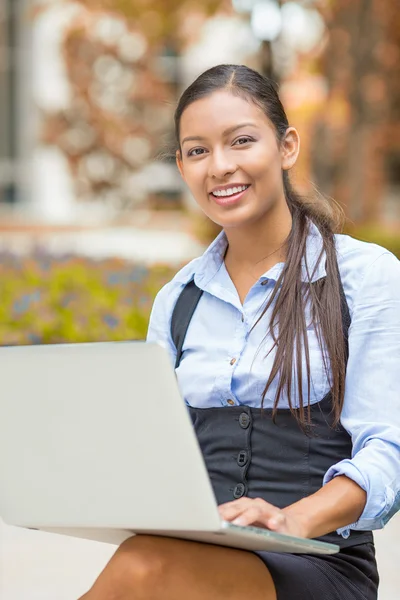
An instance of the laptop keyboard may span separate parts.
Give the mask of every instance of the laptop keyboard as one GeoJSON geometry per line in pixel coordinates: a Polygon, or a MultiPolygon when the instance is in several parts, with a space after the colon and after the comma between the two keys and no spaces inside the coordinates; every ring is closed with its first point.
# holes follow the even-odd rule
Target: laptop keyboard
{"type": "Polygon", "coordinates": [[[243,531],[255,533],[261,535],[268,537],[270,536],[271,532],[270,530],[257,527],[249,526],[242,526],[233,524],[229,522],[225,522],[224,528],[230,529],[238,531],[243,531]]]}
{"type": "Polygon", "coordinates": [[[312,539],[306,539],[293,536],[270,531],[270,530],[262,528],[250,526],[240,526],[224,521],[223,524],[223,529],[240,532],[254,533],[260,536],[270,538],[287,543],[288,541],[295,546],[304,547],[304,544],[308,545],[314,543],[320,547],[325,546],[326,548],[331,547],[332,549],[337,548],[338,552],[339,547],[329,543],[311,540],[312,539]]]}

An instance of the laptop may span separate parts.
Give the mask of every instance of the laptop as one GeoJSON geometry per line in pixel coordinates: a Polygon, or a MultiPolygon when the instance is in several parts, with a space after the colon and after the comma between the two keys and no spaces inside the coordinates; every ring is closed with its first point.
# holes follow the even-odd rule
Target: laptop
{"type": "Polygon", "coordinates": [[[339,552],[337,545],[279,534],[262,528],[236,526],[221,519],[213,491],[186,405],[181,396],[170,357],[160,344],[140,342],[93,343],[12,347],[0,347],[0,517],[8,524],[117,544],[137,533],[167,536],[251,550],[298,553],[327,554],[339,552]]]}

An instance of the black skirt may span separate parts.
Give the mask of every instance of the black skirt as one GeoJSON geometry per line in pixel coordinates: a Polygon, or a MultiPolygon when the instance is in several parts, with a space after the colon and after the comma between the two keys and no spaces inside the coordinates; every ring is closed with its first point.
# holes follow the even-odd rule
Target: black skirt
{"type": "Polygon", "coordinates": [[[270,572],[274,582],[277,594],[277,600],[377,600],[379,579],[375,557],[375,551],[373,543],[366,543],[342,549],[337,555],[308,555],[282,554],[262,551],[256,553],[267,567],[270,572]]]}

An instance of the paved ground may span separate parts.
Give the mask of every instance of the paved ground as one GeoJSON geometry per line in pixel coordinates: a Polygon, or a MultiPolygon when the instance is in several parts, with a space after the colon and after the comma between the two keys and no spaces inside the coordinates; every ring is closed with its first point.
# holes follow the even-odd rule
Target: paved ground
{"type": "MultiPolygon", "coordinates": [[[[55,535],[23,530],[6,526],[0,522],[0,596],[2,600],[76,600],[88,587],[113,553],[114,546],[55,535]]],[[[376,533],[376,543],[382,581],[379,600],[398,600],[400,596],[400,543],[400,516],[397,516],[385,530],[376,533]]]]}
{"type": "Polygon", "coordinates": [[[54,257],[71,253],[96,259],[102,259],[114,257],[150,264],[159,262],[180,265],[201,254],[204,248],[186,233],[170,231],[144,231],[138,228],[111,227],[103,230],[95,230],[42,233],[28,236],[24,233],[0,233],[0,250],[12,251],[18,254],[28,254],[35,245],[47,251],[54,257]]]}
{"type": "Polygon", "coordinates": [[[116,257],[149,264],[160,262],[175,265],[180,265],[201,254],[205,247],[197,241],[192,233],[193,221],[186,214],[170,211],[159,212],[139,211],[123,224],[88,226],[53,226],[40,223],[32,223],[4,217],[0,210],[0,251],[8,251],[21,255],[29,254],[33,248],[40,247],[55,256],[71,253],[97,259],[116,257]]]}

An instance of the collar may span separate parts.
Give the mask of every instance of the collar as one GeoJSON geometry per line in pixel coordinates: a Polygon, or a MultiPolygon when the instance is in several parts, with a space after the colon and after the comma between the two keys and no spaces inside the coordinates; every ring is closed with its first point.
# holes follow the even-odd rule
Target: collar
{"type": "MultiPolygon", "coordinates": [[[[221,232],[210,245],[206,250],[203,255],[193,262],[193,267],[190,271],[186,271],[184,284],[194,278],[195,282],[198,287],[204,288],[212,279],[221,267],[228,244],[228,240],[224,231],[221,232]]],[[[323,247],[323,239],[318,229],[313,222],[309,221],[309,229],[306,242],[306,251],[305,258],[302,259],[302,281],[308,283],[312,283],[326,276],[325,259],[325,252],[323,252],[321,259],[318,263],[319,256],[323,247]]],[[[276,264],[259,278],[259,281],[266,279],[277,281],[285,264],[281,262],[276,264]]]]}

